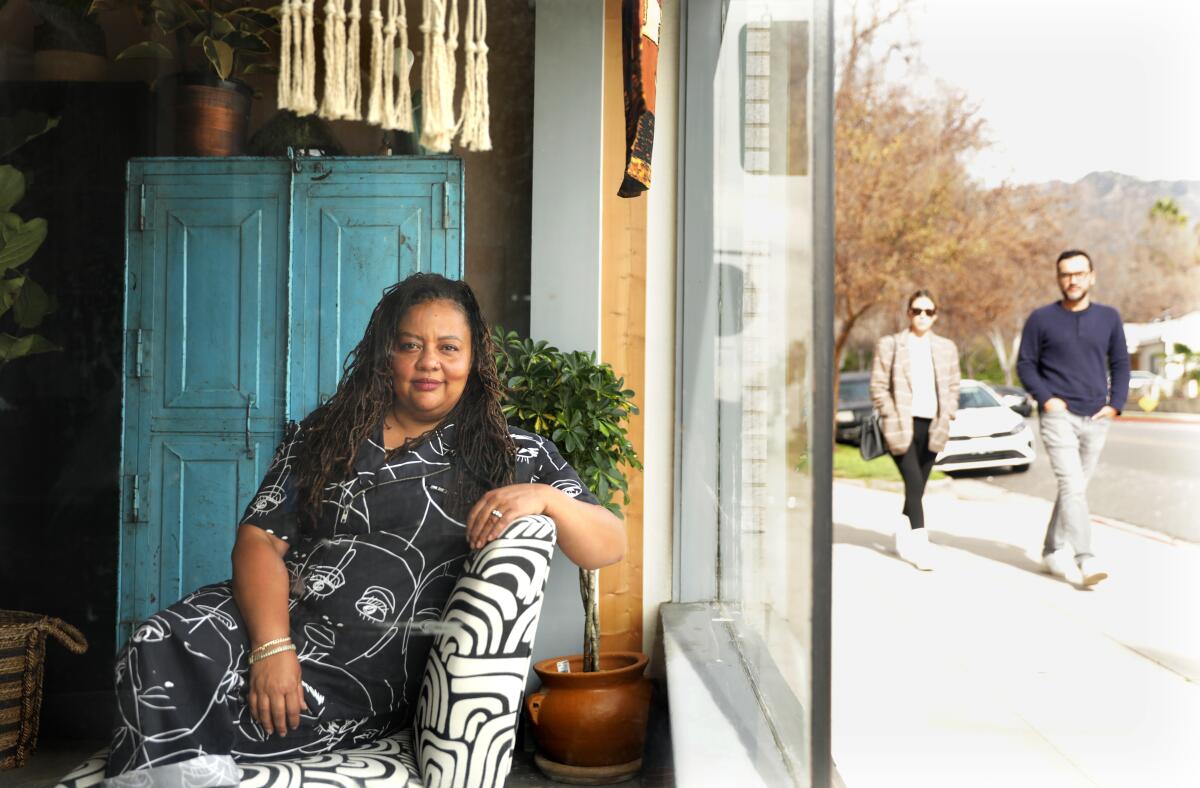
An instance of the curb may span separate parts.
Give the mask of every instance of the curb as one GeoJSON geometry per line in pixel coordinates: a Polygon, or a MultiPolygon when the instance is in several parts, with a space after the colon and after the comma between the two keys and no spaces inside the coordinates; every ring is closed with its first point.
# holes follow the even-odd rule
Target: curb
{"type": "Polygon", "coordinates": [[[1200,425],[1200,414],[1176,413],[1146,414],[1144,415],[1136,414],[1122,414],[1116,417],[1116,421],[1131,422],[1177,424],[1200,425]]]}

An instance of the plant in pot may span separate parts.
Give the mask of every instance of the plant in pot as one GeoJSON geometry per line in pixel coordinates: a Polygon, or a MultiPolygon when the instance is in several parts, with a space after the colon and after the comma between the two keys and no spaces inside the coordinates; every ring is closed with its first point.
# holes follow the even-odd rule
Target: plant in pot
{"type": "MultiPolygon", "coordinates": [[[[29,276],[28,264],[47,236],[47,222],[41,218],[24,219],[13,210],[25,195],[25,175],[11,164],[1,164],[0,169],[0,369],[16,359],[37,353],[56,351],[60,348],[33,331],[55,307],[55,300],[29,276]]],[[[22,111],[10,117],[0,117],[0,159],[4,158],[26,142],[56,127],[59,121],[39,113],[22,111]]]]}
{"type": "MultiPolygon", "coordinates": [[[[539,752],[535,760],[544,773],[557,780],[587,784],[614,782],[627,778],[640,769],[651,691],[650,682],[642,676],[648,658],[640,652],[599,652],[598,571],[580,570],[580,587],[584,610],[584,654],[539,661],[533,668],[542,680],[542,690],[528,697],[526,705],[539,752]]],[[[597,362],[593,354],[569,352],[498,329],[494,333],[499,376],[506,386],[503,410],[509,423],[551,438],[601,504],[623,518],[621,508],[614,499],[620,493],[626,506],[630,502],[626,470],[642,467],[626,432],[627,419],[638,412],[633,400],[634,392],[626,389],[609,364],[597,362]]]]}
{"type": "MultiPolygon", "coordinates": [[[[43,81],[101,81],[107,78],[109,65],[104,32],[95,19],[89,0],[28,0],[30,7],[40,21],[33,30],[34,66],[34,78],[43,81]]],[[[7,0],[0,0],[1,9],[7,0]]]]}
{"type": "Polygon", "coordinates": [[[173,85],[175,93],[175,152],[180,155],[219,156],[239,155],[245,152],[251,99],[256,95],[243,78],[256,73],[276,73],[278,65],[268,61],[272,50],[268,39],[278,33],[278,21],[271,11],[227,0],[92,0],[93,11],[132,10],[150,29],[152,36],[125,49],[114,59],[149,58],[171,61],[177,65],[177,72],[157,86],[173,85]],[[173,49],[161,39],[173,40],[173,49]]]}

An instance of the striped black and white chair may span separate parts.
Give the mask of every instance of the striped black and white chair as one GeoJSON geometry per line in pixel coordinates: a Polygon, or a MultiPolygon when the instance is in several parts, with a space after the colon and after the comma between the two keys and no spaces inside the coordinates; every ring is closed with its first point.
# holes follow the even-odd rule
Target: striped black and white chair
{"type": "MultiPolygon", "coordinates": [[[[287,760],[240,763],[240,786],[258,788],[296,788],[315,786],[421,786],[479,788],[502,786],[511,768],[517,722],[556,534],[553,521],[541,515],[515,520],[501,537],[472,553],[444,611],[441,621],[456,624],[437,636],[427,662],[413,728],[369,743],[325,754],[287,760]]],[[[102,783],[108,750],[101,750],[63,778],[57,788],[84,788],[102,783]]],[[[201,779],[195,786],[209,785],[201,779]]]]}

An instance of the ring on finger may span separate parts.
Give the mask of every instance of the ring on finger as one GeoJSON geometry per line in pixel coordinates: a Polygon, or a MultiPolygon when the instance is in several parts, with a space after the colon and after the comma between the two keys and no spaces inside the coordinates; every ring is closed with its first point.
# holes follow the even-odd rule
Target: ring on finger
{"type": "Polygon", "coordinates": [[[492,517],[499,519],[503,518],[503,512],[497,509],[493,509],[490,513],[492,517]]]}

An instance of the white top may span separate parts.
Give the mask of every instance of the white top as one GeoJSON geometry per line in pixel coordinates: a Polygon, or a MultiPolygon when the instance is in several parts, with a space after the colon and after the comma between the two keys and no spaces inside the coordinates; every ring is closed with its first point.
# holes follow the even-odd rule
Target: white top
{"type": "Polygon", "coordinates": [[[911,415],[915,418],[936,419],[938,405],[931,345],[931,333],[926,333],[922,338],[909,331],[907,335],[907,347],[909,355],[910,375],[912,390],[912,402],[911,415]]]}

